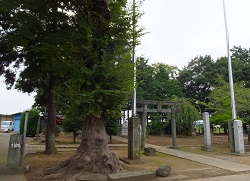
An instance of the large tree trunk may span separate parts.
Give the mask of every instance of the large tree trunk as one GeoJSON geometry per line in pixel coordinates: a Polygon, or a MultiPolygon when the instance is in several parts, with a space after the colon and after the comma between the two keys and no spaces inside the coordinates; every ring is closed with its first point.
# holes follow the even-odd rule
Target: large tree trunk
{"type": "Polygon", "coordinates": [[[46,147],[44,153],[47,154],[56,154],[57,152],[57,150],[55,146],[55,137],[56,119],[55,102],[54,85],[55,87],[55,77],[54,77],[51,72],[49,82],[49,102],[48,115],[48,119],[46,125],[45,140],[46,138],[45,143],[46,147]]]}
{"type": "Polygon", "coordinates": [[[61,170],[60,178],[66,175],[72,175],[72,177],[79,174],[84,173],[101,173],[106,175],[117,172],[122,170],[122,166],[120,162],[115,153],[110,152],[108,145],[108,141],[106,131],[104,125],[104,120],[101,118],[90,117],[83,122],[82,134],[82,138],[81,143],[76,152],[73,156],[64,162],[52,168],[46,169],[45,172],[47,174],[54,174],[54,175],[46,176],[46,178],[54,178],[55,174],[58,176],[58,174],[61,170]]]}

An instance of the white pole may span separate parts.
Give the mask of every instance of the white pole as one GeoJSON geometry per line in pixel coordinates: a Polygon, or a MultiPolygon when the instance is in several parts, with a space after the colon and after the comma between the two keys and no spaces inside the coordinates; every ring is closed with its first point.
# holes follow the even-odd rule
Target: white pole
{"type": "Polygon", "coordinates": [[[230,93],[231,100],[232,116],[232,120],[235,120],[236,118],[236,112],[235,103],[234,94],[233,79],[232,70],[231,59],[229,43],[229,36],[227,23],[226,10],[225,5],[225,1],[223,0],[224,17],[225,27],[226,34],[227,48],[228,65],[229,77],[230,93]]]}
{"type": "Polygon", "coordinates": [[[133,91],[132,106],[132,115],[133,117],[136,116],[136,64],[135,49],[135,22],[136,24],[135,19],[135,0],[133,0],[133,23],[132,21],[133,25],[133,46],[132,59],[134,60],[132,60],[134,64],[134,87],[133,91]]]}

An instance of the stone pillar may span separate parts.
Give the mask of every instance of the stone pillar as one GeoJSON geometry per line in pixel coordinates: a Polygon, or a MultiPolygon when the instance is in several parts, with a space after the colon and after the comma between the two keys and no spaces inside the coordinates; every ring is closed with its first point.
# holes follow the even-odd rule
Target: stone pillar
{"type": "Polygon", "coordinates": [[[204,138],[204,145],[206,146],[202,146],[201,149],[204,151],[212,151],[211,136],[210,128],[209,113],[207,112],[205,112],[202,114],[203,118],[203,122],[204,138]]]}
{"type": "Polygon", "coordinates": [[[132,160],[139,160],[140,158],[140,119],[137,117],[130,117],[128,123],[128,158],[132,160]]]}
{"type": "Polygon", "coordinates": [[[24,148],[23,150],[24,144],[24,136],[20,134],[12,134],[14,135],[10,135],[9,148],[8,152],[7,165],[5,166],[12,168],[16,168],[21,167],[23,166],[23,162],[24,148]]]}
{"type": "Polygon", "coordinates": [[[144,105],[143,109],[143,113],[141,119],[141,129],[142,127],[141,134],[141,150],[143,150],[145,146],[146,133],[146,129],[147,115],[147,105],[144,105]]]}
{"type": "Polygon", "coordinates": [[[235,153],[243,154],[245,153],[244,144],[243,130],[242,123],[240,120],[235,120],[233,121],[234,135],[235,151],[235,153]]]}
{"type": "Polygon", "coordinates": [[[173,105],[171,105],[171,126],[172,140],[172,145],[173,149],[175,147],[177,147],[176,138],[176,130],[175,115],[175,106],[173,105]]]}
{"type": "Polygon", "coordinates": [[[235,148],[234,137],[233,122],[235,121],[231,120],[229,121],[228,122],[228,139],[230,150],[231,153],[235,153],[235,148]]]}

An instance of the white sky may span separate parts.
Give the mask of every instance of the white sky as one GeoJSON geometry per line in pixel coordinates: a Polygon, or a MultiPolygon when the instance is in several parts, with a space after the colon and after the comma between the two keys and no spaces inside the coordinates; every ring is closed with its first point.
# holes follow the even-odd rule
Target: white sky
{"type": "MultiPolygon", "coordinates": [[[[226,40],[223,9],[223,0],[145,0],[142,9],[145,13],[145,14],[140,21],[140,26],[144,26],[149,33],[141,38],[141,46],[137,47],[137,56],[144,55],[145,58],[149,59],[149,64],[160,62],[181,68],[188,65],[189,61],[196,56],[203,55],[211,55],[214,59],[226,55],[226,40]]],[[[236,46],[240,45],[245,48],[250,48],[250,0],[225,0],[226,5],[228,26],[230,41],[230,47],[236,46]]],[[[19,93],[15,90],[6,90],[4,83],[1,80],[0,85],[0,114],[11,114],[29,109],[32,105],[34,103],[33,98],[34,95],[30,96],[27,94],[19,93]]]]}
{"type": "MultiPolygon", "coordinates": [[[[148,59],[150,64],[157,62],[160,62],[181,68],[188,65],[188,63],[193,58],[200,55],[210,55],[215,59],[226,55],[226,39],[223,6],[223,0],[144,0],[143,10],[145,13],[141,20],[140,25],[145,27],[148,34],[141,38],[142,45],[137,49],[138,56],[143,55],[148,59]]],[[[236,46],[240,45],[245,48],[250,48],[250,0],[225,0],[228,26],[230,41],[230,47],[236,46]]]]}

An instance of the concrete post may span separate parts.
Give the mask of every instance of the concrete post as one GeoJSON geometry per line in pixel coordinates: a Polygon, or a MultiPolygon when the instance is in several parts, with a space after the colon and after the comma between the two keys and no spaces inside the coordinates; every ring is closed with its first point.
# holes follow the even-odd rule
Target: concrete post
{"type": "Polygon", "coordinates": [[[24,129],[23,133],[24,137],[24,143],[26,140],[27,126],[28,122],[28,117],[29,113],[30,112],[26,111],[25,118],[24,129]]]}
{"type": "Polygon", "coordinates": [[[145,104],[143,108],[143,112],[141,120],[141,129],[142,127],[141,136],[141,150],[143,150],[145,146],[146,133],[146,129],[147,115],[147,105],[145,104]]]}
{"type": "Polygon", "coordinates": [[[176,130],[175,115],[175,106],[173,105],[171,105],[171,125],[172,139],[172,147],[177,147],[176,138],[176,130]]]}
{"type": "Polygon", "coordinates": [[[8,153],[7,164],[6,166],[10,168],[16,168],[21,167],[23,166],[24,150],[23,148],[24,144],[24,139],[23,135],[19,134],[12,134],[14,135],[10,135],[9,148],[8,153]]]}
{"type": "Polygon", "coordinates": [[[245,153],[244,144],[243,130],[242,123],[240,120],[234,120],[233,124],[234,132],[234,137],[235,149],[235,153],[243,154],[245,153]]]}
{"type": "Polygon", "coordinates": [[[231,121],[228,121],[228,139],[230,150],[231,153],[235,153],[235,149],[234,136],[233,123],[232,119],[231,121]]]}
{"type": "Polygon", "coordinates": [[[139,160],[140,158],[140,119],[137,117],[130,117],[128,123],[128,158],[132,160],[139,160]]]}
{"type": "Polygon", "coordinates": [[[23,154],[25,150],[26,136],[27,131],[28,117],[29,113],[30,112],[26,111],[25,120],[24,126],[23,137],[23,147],[22,145],[23,152],[23,154]]]}
{"type": "Polygon", "coordinates": [[[39,137],[40,125],[40,115],[39,115],[37,127],[36,132],[36,139],[40,138],[39,137]]]}
{"type": "Polygon", "coordinates": [[[212,151],[211,136],[210,128],[209,113],[207,112],[205,112],[202,114],[203,118],[203,122],[204,138],[204,145],[206,146],[202,146],[201,149],[204,151],[212,151]]]}

